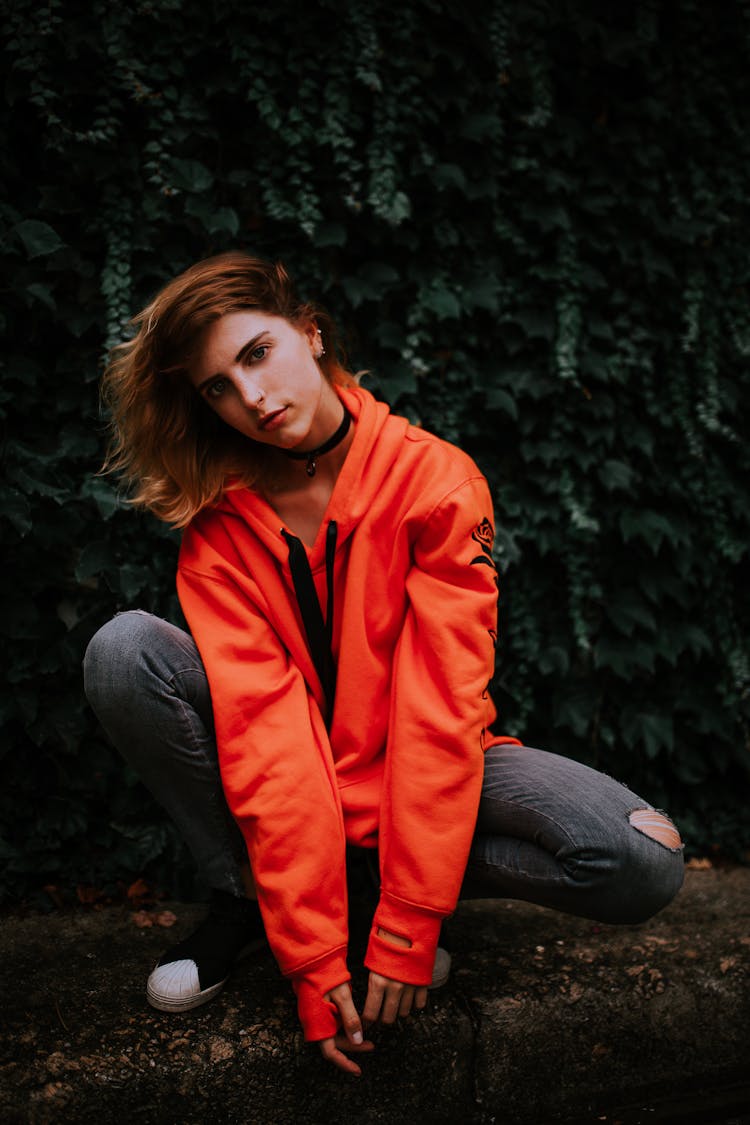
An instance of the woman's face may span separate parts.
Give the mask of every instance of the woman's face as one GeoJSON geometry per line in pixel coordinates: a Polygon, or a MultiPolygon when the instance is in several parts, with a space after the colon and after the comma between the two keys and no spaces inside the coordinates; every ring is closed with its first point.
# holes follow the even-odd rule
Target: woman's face
{"type": "Polygon", "coordinates": [[[189,370],[190,381],[205,401],[226,423],[253,440],[280,448],[314,448],[326,440],[340,422],[341,408],[337,395],[315,360],[322,350],[320,335],[312,322],[300,329],[282,317],[248,309],[226,315],[209,325],[201,339],[197,355],[189,370]]]}

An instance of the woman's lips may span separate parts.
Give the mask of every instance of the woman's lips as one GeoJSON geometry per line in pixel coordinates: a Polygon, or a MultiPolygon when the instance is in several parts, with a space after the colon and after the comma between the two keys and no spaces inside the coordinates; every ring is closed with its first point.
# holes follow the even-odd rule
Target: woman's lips
{"type": "Polygon", "coordinates": [[[276,428],[283,423],[287,410],[287,406],[276,411],[271,412],[263,416],[259,422],[259,428],[264,432],[268,432],[276,428]]]}

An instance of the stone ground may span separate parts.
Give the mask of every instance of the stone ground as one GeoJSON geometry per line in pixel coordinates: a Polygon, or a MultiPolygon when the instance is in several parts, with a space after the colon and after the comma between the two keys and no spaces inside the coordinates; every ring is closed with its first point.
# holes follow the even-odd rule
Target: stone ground
{"type": "MultiPolygon", "coordinates": [[[[376,1034],[377,1051],[363,1060],[363,1078],[353,1079],[331,1069],[296,1031],[291,991],[267,953],[242,962],[218,1000],[190,1014],[157,1013],[144,1002],[144,980],[163,947],[190,931],[202,908],[180,903],[159,904],[152,917],[169,908],[178,918],[173,928],[138,927],[126,906],[0,919],[0,960],[4,974],[0,1039],[0,1122],[4,1125],[65,1123],[201,1125],[443,1125],[595,1125],[748,1125],[750,1111],[750,867],[688,870],[685,888],[674,903],[648,924],[611,928],[514,902],[462,903],[447,932],[454,959],[451,982],[432,997],[429,1012],[376,1034]]],[[[361,997],[363,977],[354,980],[361,997]]]]}

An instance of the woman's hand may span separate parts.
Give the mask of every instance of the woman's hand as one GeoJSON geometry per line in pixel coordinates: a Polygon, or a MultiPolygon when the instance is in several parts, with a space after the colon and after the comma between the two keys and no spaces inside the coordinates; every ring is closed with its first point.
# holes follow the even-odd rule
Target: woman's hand
{"type": "Polygon", "coordinates": [[[361,1068],[352,1060],[343,1051],[359,1053],[372,1051],[375,1047],[372,1042],[364,1039],[361,1020],[354,1005],[350,985],[345,982],[326,993],[325,998],[335,1004],[339,1012],[342,1025],[341,1031],[337,1036],[318,1041],[324,1058],[343,1071],[356,1076],[361,1076],[361,1068]]]}
{"type": "Polygon", "coordinates": [[[362,1018],[365,1027],[369,1027],[372,1023],[379,1022],[385,1025],[392,1025],[398,1017],[408,1016],[414,1008],[422,1011],[427,1005],[427,988],[423,986],[415,986],[396,981],[371,971],[369,978],[368,991],[362,1018]]]}
{"type": "MultiPolygon", "coordinates": [[[[409,1015],[413,1008],[423,1010],[427,1003],[427,986],[414,986],[385,977],[372,971],[369,976],[368,991],[362,1018],[365,1027],[378,1021],[385,1025],[392,1025],[399,1016],[404,1017],[409,1015]]],[[[408,939],[379,928],[379,935],[397,945],[409,947],[411,943],[408,939]]]]}

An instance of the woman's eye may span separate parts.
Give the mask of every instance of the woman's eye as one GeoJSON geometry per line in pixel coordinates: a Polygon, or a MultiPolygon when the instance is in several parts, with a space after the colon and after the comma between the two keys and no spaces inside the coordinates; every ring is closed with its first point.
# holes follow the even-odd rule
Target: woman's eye
{"type": "Polygon", "coordinates": [[[207,389],[206,392],[207,397],[212,398],[217,398],[225,391],[226,381],[222,379],[215,380],[207,389]]]}
{"type": "Polygon", "coordinates": [[[260,345],[251,351],[250,356],[251,360],[256,362],[263,359],[269,349],[269,345],[260,345]]]}

